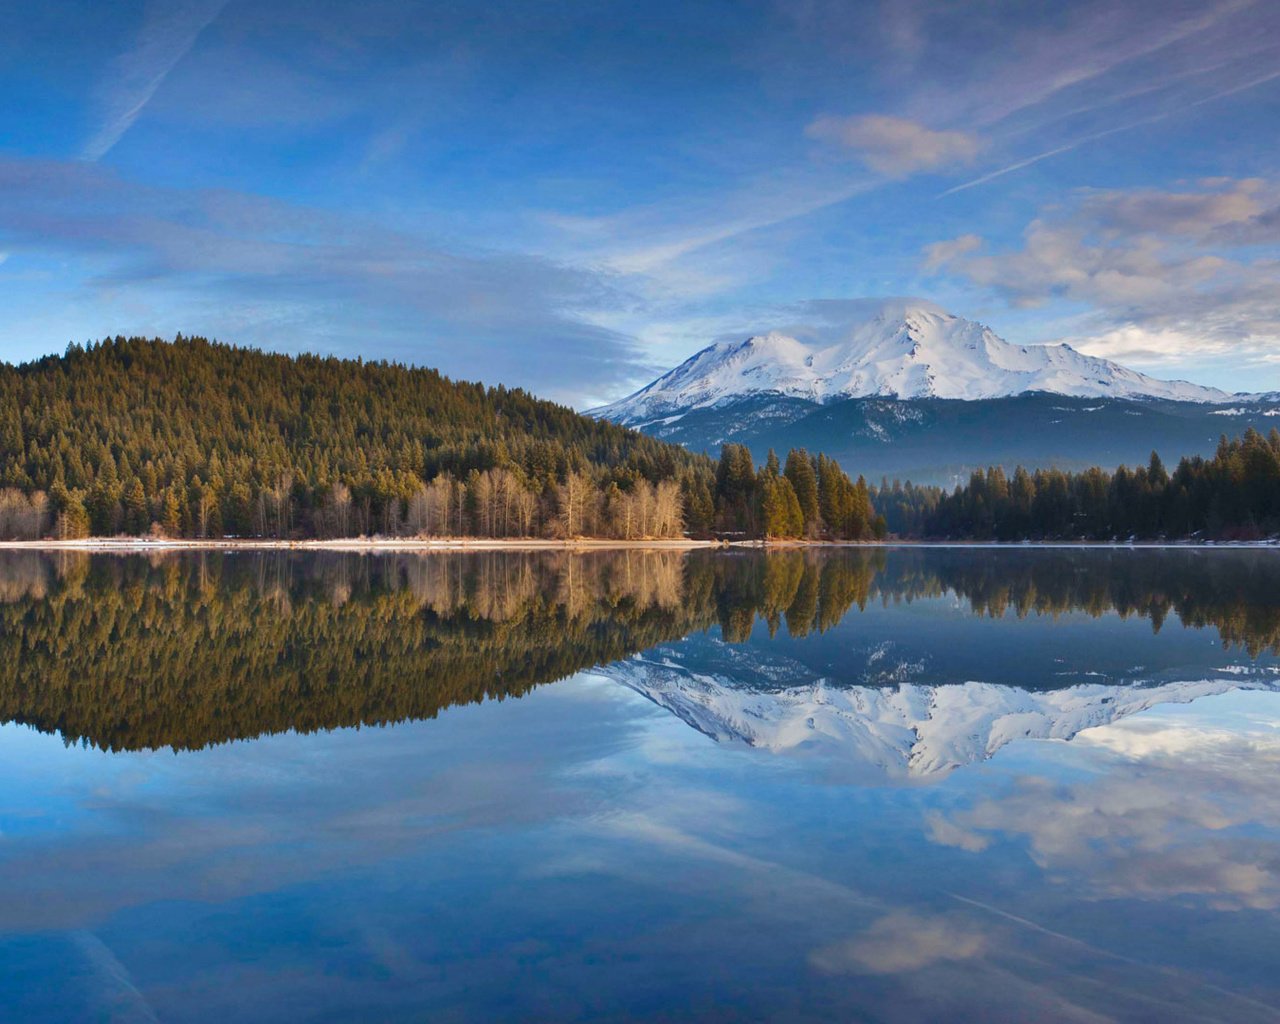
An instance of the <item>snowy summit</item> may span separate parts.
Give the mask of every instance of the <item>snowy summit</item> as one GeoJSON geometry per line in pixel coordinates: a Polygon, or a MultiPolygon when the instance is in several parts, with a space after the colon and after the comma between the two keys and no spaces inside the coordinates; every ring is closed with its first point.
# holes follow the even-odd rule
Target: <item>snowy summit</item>
{"type": "Polygon", "coordinates": [[[855,305],[861,315],[822,325],[775,330],[739,341],[714,343],[629,397],[592,411],[594,415],[638,427],[693,410],[723,405],[753,396],[777,396],[821,403],[844,398],[876,397],[906,399],[929,398],[980,400],[1043,392],[1086,398],[1147,398],[1219,404],[1233,397],[1226,392],[1185,382],[1158,380],[1101,358],[1087,356],[1065,344],[1020,346],[1006,342],[982,324],[955,316],[934,304],[920,299],[896,299],[855,305]]]}

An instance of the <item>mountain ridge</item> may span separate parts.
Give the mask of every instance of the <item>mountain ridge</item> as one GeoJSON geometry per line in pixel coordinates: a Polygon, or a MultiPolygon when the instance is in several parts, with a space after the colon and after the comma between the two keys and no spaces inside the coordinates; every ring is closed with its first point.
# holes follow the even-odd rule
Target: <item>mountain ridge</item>
{"type": "Polygon", "coordinates": [[[1159,380],[1107,360],[1081,353],[1068,345],[1013,345],[985,325],[953,315],[938,305],[921,299],[888,299],[854,304],[855,315],[835,318],[823,324],[772,330],[737,341],[713,343],[628,397],[588,411],[591,415],[639,428],[671,423],[691,411],[721,407],[752,398],[797,399],[819,405],[851,398],[987,400],[1041,392],[1075,398],[1156,399],[1214,405],[1252,397],[1181,381],[1159,380]]]}

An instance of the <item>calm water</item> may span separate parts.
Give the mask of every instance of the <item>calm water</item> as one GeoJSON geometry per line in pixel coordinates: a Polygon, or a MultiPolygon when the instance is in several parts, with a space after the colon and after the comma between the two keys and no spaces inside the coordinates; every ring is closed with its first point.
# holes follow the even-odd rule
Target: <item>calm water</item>
{"type": "Polygon", "coordinates": [[[901,550],[755,553],[476,554],[417,557],[320,555],[0,556],[0,1015],[5,1021],[560,1020],[1280,1020],[1280,551],[901,550]]]}

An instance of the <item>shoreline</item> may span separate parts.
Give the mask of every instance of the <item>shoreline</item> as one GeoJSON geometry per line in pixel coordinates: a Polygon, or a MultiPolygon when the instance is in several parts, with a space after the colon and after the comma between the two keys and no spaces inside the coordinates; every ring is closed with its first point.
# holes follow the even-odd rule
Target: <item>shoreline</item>
{"type": "Polygon", "coordinates": [[[514,551],[671,550],[677,551],[750,549],[767,550],[822,548],[898,548],[1028,550],[1052,549],[1153,550],[1183,549],[1198,550],[1231,549],[1280,550],[1280,539],[1249,541],[1105,541],[1010,541],[924,541],[906,540],[852,541],[671,539],[629,540],[593,538],[566,540],[529,538],[357,538],[285,540],[267,538],[167,539],[115,537],[54,540],[0,541],[0,550],[75,551],[106,553],[136,553],[182,551],[319,551],[367,553],[419,553],[509,550],[514,551]]]}
{"type": "Polygon", "coordinates": [[[161,539],[116,537],[67,540],[0,541],[0,550],[76,551],[138,553],[185,550],[226,551],[278,550],[283,551],[401,552],[451,552],[493,550],[552,550],[573,551],[623,549],[685,550],[726,547],[723,541],[686,539],[623,540],[587,538],[568,540],[528,538],[359,538],[291,540],[243,538],[204,539],[185,538],[161,539]]]}

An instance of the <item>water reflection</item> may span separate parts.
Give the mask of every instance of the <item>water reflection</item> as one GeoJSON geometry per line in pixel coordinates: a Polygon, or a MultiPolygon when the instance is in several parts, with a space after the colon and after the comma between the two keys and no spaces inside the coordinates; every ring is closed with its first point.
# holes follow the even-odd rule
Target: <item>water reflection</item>
{"type": "Polygon", "coordinates": [[[1276,1020],[1280,1015],[1280,800],[1280,693],[1273,692],[1280,562],[1272,552],[911,551],[474,554],[455,556],[6,557],[0,577],[0,715],[0,746],[0,1000],[6,1020],[903,1020],[1276,1020]],[[884,784],[885,774],[932,780],[932,786],[884,784]],[[873,773],[853,779],[850,759],[873,773]]]}
{"type": "MultiPolygon", "coordinates": [[[[592,666],[614,665],[613,675],[711,735],[778,749],[825,733],[850,744],[889,744],[874,762],[901,756],[903,731],[916,737],[905,758],[923,773],[972,760],[1019,736],[1062,736],[1164,700],[1183,700],[1237,686],[1270,686],[1280,645],[1279,559],[1272,552],[1009,551],[842,549],[721,554],[702,552],[494,552],[425,556],[304,555],[253,553],[123,557],[5,552],[0,561],[0,717],[105,749],[192,748],[287,730],[306,731],[434,717],[443,707],[516,695],[592,666]],[[929,714],[946,707],[948,728],[985,716],[987,739],[968,729],[971,750],[928,750],[929,714]],[[1155,643],[1170,615],[1192,629],[1155,643]]],[[[935,734],[932,746],[956,744],[935,734]]]]}
{"type": "Polygon", "coordinates": [[[1008,791],[984,797],[962,810],[928,817],[928,835],[932,841],[979,854],[1002,840],[1023,844],[1040,869],[1093,898],[1158,900],[1199,896],[1212,908],[1227,910],[1274,910],[1280,907],[1280,853],[1275,842],[1280,826],[1280,793],[1274,783],[1280,771],[1280,723],[1254,714],[1207,726],[1186,714],[1132,720],[1081,738],[1099,763],[1112,770],[1083,777],[1059,778],[1038,774],[1020,776],[1008,791]]]}

